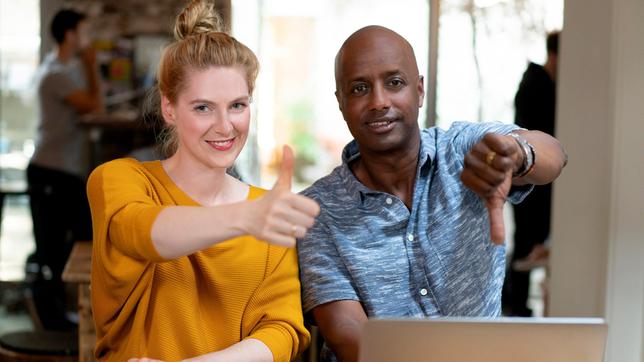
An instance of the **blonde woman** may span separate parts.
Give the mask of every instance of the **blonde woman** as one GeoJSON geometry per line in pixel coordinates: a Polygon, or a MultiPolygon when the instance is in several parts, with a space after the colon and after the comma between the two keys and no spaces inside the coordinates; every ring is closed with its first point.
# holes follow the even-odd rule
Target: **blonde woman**
{"type": "Polygon", "coordinates": [[[132,159],[120,159],[102,165],[93,172],[87,184],[93,219],[94,245],[92,279],[92,301],[97,334],[96,357],[104,361],[153,360],[175,361],[190,359],[208,361],[290,361],[308,345],[310,337],[303,324],[294,238],[304,236],[319,211],[318,205],[310,199],[290,192],[293,158],[290,148],[285,147],[280,176],[273,190],[265,191],[241,182],[225,174],[244,146],[248,133],[250,114],[249,104],[259,64],[253,52],[220,29],[212,5],[203,1],[192,1],[177,18],[175,26],[176,41],[165,49],[159,66],[158,83],[161,99],[161,112],[167,128],[171,156],[163,161],[141,163],[132,159]]]}

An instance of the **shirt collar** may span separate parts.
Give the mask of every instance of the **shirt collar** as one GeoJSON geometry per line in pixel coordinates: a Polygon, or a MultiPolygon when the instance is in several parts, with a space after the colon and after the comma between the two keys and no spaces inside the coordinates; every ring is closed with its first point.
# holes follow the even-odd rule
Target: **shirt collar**
{"type": "MultiPolygon", "coordinates": [[[[340,170],[340,174],[347,191],[352,198],[361,205],[362,205],[367,194],[376,194],[380,192],[369,189],[356,178],[349,166],[350,163],[360,157],[360,152],[356,141],[352,139],[344,148],[342,152],[342,165],[340,170]]],[[[421,132],[419,152],[419,167],[417,171],[422,170],[427,170],[431,165],[432,156],[435,149],[430,146],[423,138],[423,133],[421,132]]]]}

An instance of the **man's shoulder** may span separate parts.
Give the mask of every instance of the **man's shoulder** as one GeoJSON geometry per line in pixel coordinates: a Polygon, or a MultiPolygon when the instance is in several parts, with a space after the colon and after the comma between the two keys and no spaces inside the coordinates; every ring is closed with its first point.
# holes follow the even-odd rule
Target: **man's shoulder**
{"type": "Polygon", "coordinates": [[[69,77],[68,72],[64,65],[59,62],[49,59],[43,62],[40,66],[38,70],[39,75],[41,80],[45,80],[54,78],[59,77],[69,77]]]}
{"type": "Polygon", "coordinates": [[[342,169],[345,165],[339,165],[332,172],[316,181],[310,186],[300,193],[315,200],[320,203],[331,198],[341,197],[341,190],[345,190],[343,186],[347,180],[342,175],[342,169]]]}
{"type": "Polygon", "coordinates": [[[530,62],[523,75],[520,86],[529,86],[534,84],[535,82],[538,83],[546,81],[551,81],[550,77],[547,72],[543,66],[532,62],[530,62]]]}
{"type": "Polygon", "coordinates": [[[53,63],[51,64],[43,64],[39,70],[36,77],[37,83],[41,91],[50,92],[54,92],[61,87],[66,88],[75,86],[73,78],[63,66],[58,64],[53,63]]]}
{"type": "Polygon", "coordinates": [[[322,233],[326,233],[340,225],[346,225],[352,223],[356,216],[356,208],[358,200],[356,185],[349,185],[350,182],[358,182],[350,179],[347,175],[346,165],[342,165],[337,167],[329,174],[318,180],[312,185],[300,193],[316,201],[320,207],[320,213],[316,219],[316,223],[307,236],[322,233]]]}

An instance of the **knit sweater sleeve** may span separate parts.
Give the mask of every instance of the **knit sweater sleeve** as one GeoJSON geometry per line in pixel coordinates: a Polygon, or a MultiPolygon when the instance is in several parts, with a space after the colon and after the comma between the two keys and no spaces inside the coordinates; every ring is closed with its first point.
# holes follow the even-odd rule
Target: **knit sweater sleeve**
{"type": "Polygon", "coordinates": [[[153,185],[144,172],[142,166],[135,160],[119,159],[102,165],[93,171],[89,178],[87,189],[92,214],[93,230],[93,237],[95,242],[105,241],[122,253],[135,260],[156,261],[164,261],[155,248],[151,239],[151,231],[153,223],[160,212],[164,207],[156,200],[153,185]]]}
{"type": "Polygon", "coordinates": [[[251,299],[245,313],[243,321],[244,329],[251,332],[245,337],[258,339],[268,346],[272,353],[275,362],[290,361],[298,354],[304,351],[310,342],[310,334],[304,326],[301,305],[300,285],[298,277],[297,255],[295,249],[271,246],[269,252],[267,273],[265,278],[251,299]]]}

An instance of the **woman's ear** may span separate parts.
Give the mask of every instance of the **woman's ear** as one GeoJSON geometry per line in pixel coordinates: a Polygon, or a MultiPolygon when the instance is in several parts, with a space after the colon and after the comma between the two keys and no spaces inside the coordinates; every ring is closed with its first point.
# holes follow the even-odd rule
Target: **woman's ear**
{"type": "Polygon", "coordinates": [[[161,108],[163,117],[166,123],[174,125],[175,123],[175,111],[174,107],[172,103],[168,98],[163,95],[161,95],[161,108]]]}

